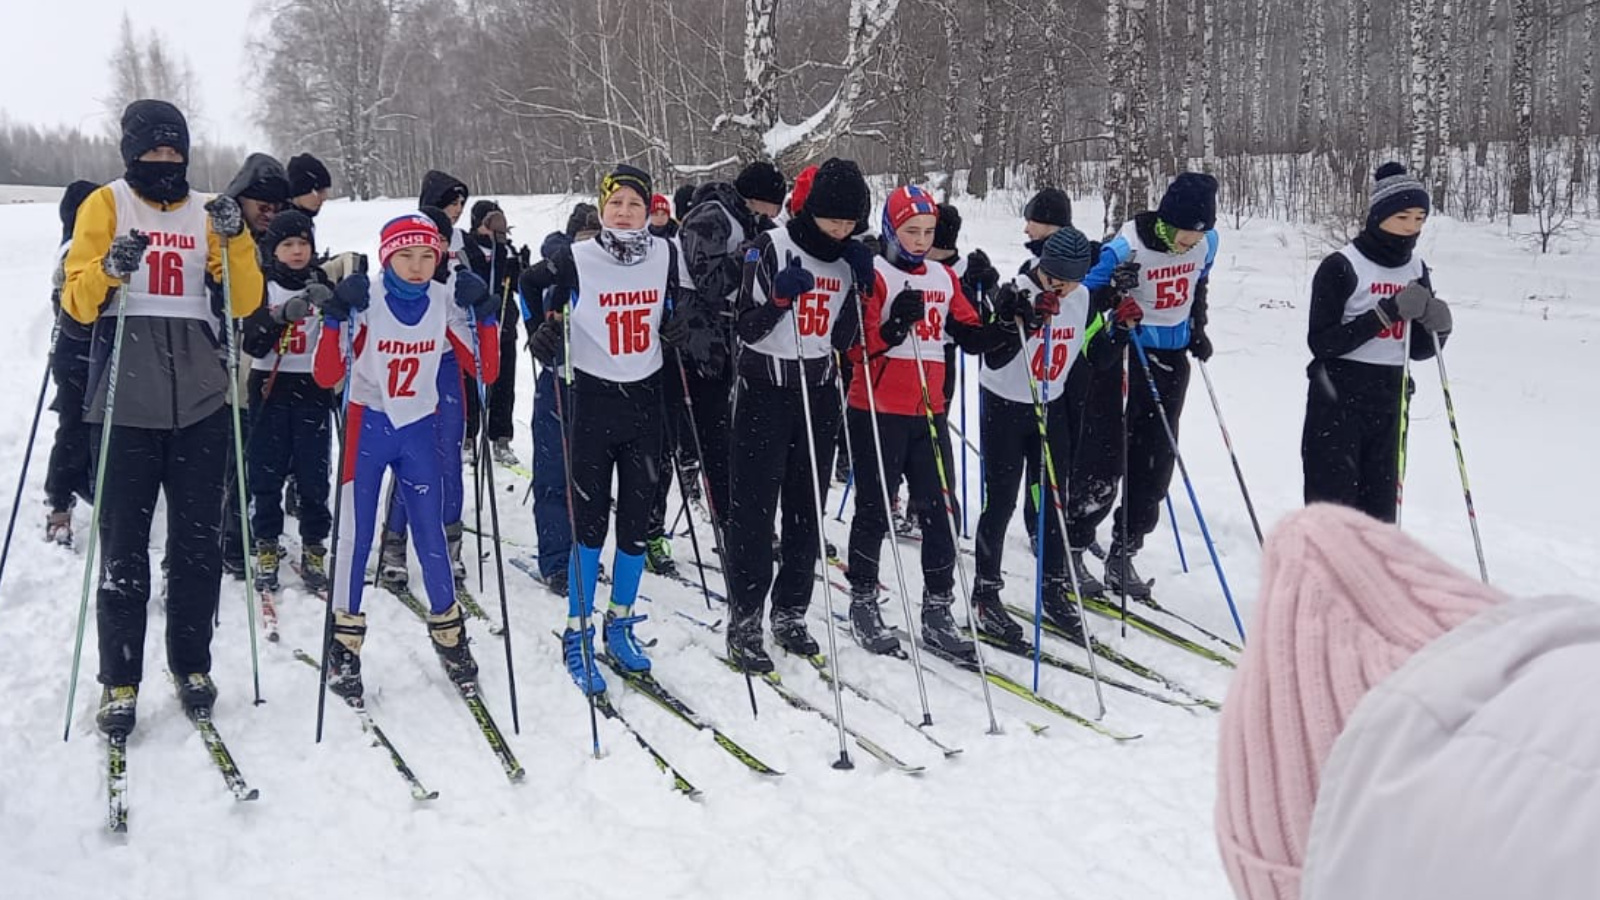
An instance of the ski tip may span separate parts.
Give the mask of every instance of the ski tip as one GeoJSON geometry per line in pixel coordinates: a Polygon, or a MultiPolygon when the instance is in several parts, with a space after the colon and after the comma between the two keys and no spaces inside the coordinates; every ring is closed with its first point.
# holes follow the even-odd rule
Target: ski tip
{"type": "Polygon", "coordinates": [[[250,788],[237,795],[237,799],[242,802],[257,801],[260,795],[259,789],[254,788],[250,788]]]}
{"type": "Polygon", "coordinates": [[[426,790],[418,789],[413,791],[413,798],[420,802],[436,800],[439,796],[438,790],[426,790]]]}

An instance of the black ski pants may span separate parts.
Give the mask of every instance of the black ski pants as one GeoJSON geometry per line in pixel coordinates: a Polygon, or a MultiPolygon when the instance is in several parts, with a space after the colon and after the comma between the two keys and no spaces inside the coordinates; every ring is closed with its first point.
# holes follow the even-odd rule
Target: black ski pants
{"type": "MultiPolygon", "coordinates": [[[[514,433],[517,367],[517,315],[500,318],[500,358],[502,363],[495,381],[487,385],[488,407],[488,436],[491,441],[513,438],[514,433]]],[[[467,407],[466,433],[468,443],[475,441],[479,433],[480,405],[477,379],[463,374],[463,389],[467,407]]]]}
{"type": "Polygon", "coordinates": [[[637,555],[644,553],[650,509],[660,480],[665,476],[660,467],[663,432],[660,374],[640,382],[623,385],[606,382],[580,372],[573,383],[570,452],[574,525],[579,545],[600,549],[607,536],[611,514],[613,475],[617,483],[616,512],[617,547],[620,554],[637,555]]]}
{"type": "Polygon", "coordinates": [[[1176,440],[1190,376],[1190,366],[1186,350],[1146,350],[1151,378],[1147,381],[1145,368],[1130,347],[1127,417],[1128,459],[1127,463],[1128,483],[1123,502],[1126,508],[1126,533],[1122,531],[1121,510],[1114,526],[1114,541],[1132,552],[1141,548],[1144,538],[1159,525],[1161,508],[1169,488],[1176,460],[1172,441],[1176,440]],[[1170,440],[1150,388],[1151,380],[1155,384],[1172,433],[1170,440]]]}
{"type": "Polygon", "coordinates": [[[1352,403],[1338,399],[1313,381],[1309,389],[1301,446],[1304,478],[1305,503],[1326,502],[1355,508],[1381,521],[1394,522],[1397,508],[1399,417],[1398,374],[1393,400],[1385,405],[1352,403]]]}
{"type": "MultiPolygon", "coordinates": [[[[1065,392],[1075,407],[1080,425],[1070,466],[1068,517],[1068,536],[1071,547],[1083,550],[1095,540],[1098,527],[1114,509],[1122,473],[1123,372],[1120,367],[1098,370],[1081,362],[1069,371],[1065,392]]],[[[1137,360],[1130,360],[1131,365],[1137,368],[1137,360]]]]}
{"type": "MultiPolygon", "coordinates": [[[[985,503],[977,525],[975,548],[977,576],[991,580],[1000,580],[1005,534],[1016,510],[1019,487],[1038,484],[1049,485],[1047,472],[1041,482],[1039,430],[1035,405],[1011,402],[984,391],[981,426],[985,453],[985,503]]],[[[1079,421],[1068,396],[1054,398],[1045,408],[1049,453],[1058,478],[1065,478],[1079,421]]],[[[1053,504],[1045,508],[1045,573],[1066,576],[1066,561],[1057,510],[1053,504]]],[[[1026,515],[1036,516],[1036,507],[1030,503],[1026,515]]]]}
{"type": "Polygon", "coordinates": [[[88,372],[90,343],[87,339],[71,336],[64,330],[58,334],[51,362],[51,375],[57,391],[50,407],[58,416],[45,481],[46,500],[53,511],[64,511],[72,507],[74,495],[91,501],[93,473],[90,463],[90,427],[82,420],[88,372]]]}
{"type": "Polygon", "coordinates": [[[271,396],[261,397],[266,378],[253,372],[250,381],[252,435],[247,450],[247,480],[251,493],[251,528],[254,539],[274,541],[283,533],[284,515],[281,502],[285,480],[293,474],[299,495],[299,534],[304,544],[324,544],[331,530],[331,517],[328,504],[332,431],[330,424],[330,393],[309,382],[309,376],[279,374],[271,396]]]}
{"type": "MultiPolygon", "coordinates": [[[[949,473],[953,455],[944,415],[934,417],[938,438],[935,444],[925,417],[880,413],[877,418],[881,438],[883,473],[892,486],[903,478],[909,489],[908,515],[915,517],[922,529],[921,558],[925,588],[930,593],[945,593],[953,589],[955,552],[944,492],[941,487],[937,454],[941,454],[945,473],[949,473]]],[[[860,591],[876,590],[883,539],[889,530],[888,512],[883,508],[883,495],[874,444],[872,413],[851,407],[845,417],[855,455],[855,505],[849,540],[849,581],[860,591]]]]}
{"type": "MultiPolygon", "coordinates": [[[[149,550],[151,525],[159,493],[165,492],[167,507],[167,549],[166,636],[168,669],[176,676],[210,672],[213,616],[217,607],[221,573],[220,547],[222,492],[230,474],[231,411],[225,406],[207,418],[180,430],[160,430],[113,426],[106,466],[105,495],[100,498],[100,540],[103,546],[97,605],[100,683],[108,685],[140,684],[151,581],[149,550]]],[[[94,446],[98,447],[102,425],[92,427],[94,446]]]]}

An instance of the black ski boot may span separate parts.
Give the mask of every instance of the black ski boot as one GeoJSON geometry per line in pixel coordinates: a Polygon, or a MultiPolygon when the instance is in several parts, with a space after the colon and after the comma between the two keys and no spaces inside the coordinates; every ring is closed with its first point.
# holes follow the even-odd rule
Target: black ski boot
{"type": "Polygon", "coordinates": [[[774,671],[774,662],[764,648],[760,617],[758,613],[730,623],[727,638],[728,659],[737,667],[752,674],[763,675],[774,671]]]}
{"type": "Polygon", "coordinates": [[[475,687],[478,673],[478,667],[469,649],[464,627],[462,611],[459,604],[454,604],[441,615],[428,615],[427,623],[431,640],[450,680],[462,691],[475,687]]]}
{"type": "Polygon", "coordinates": [[[1094,576],[1086,566],[1083,559],[1085,553],[1090,551],[1086,548],[1078,548],[1070,550],[1070,562],[1076,574],[1079,589],[1085,598],[1104,599],[1107,594],[1106,586],[1100,579],[1094,576]]]}
{"type": "Polygon", "coordinates": [[[96,722],[98,729],[108,737],[118,737],[125,738],[133,731],[136,724],[136,707],[138,691],[138,685],[119,685],[103,687],[99,708],[96,717],[96,722]]]}
{"type": "Polygon", "coordinates": [[[1068,636],[1070,640],[1080,645],[1084,644],[1084,627],[1075,602],[1071,594],[1070,584],[1064,576],[1047,576],[1043,591],[1043,613],[1045,618],[1068,636]]]}
{"type": "Polygon", "coordinates": [[[192,719],[204,717],[209,717],[217,695],[217,688],[208,673],[192,673],[175,678],[177,695],[186,715],[192,719]]]}
{"type": "Polygon", "coordinates": [[[364,691],[361,670],[360,654],[367,628],[365,615],[334,612],[333,642],[328,647],[327,688],[348,703],[355,704],[361,701],[364,691]]]}
{"type": "Polygon", "coordinates": [[[950,609],[954,601],[953,593],[947,591],[940,593],[925,592],[921,611],[922,637],[929,648],[938,655],[966,664],[976,664],[977,660],[975,646],[958,632],[950,609]]]}
{"type": "Polygon", "coordinates": [[[870,652],[882,655],[901,653],[898,638],[883,624],[874,586],[861,587],[852,586],[849,616],[854,637],[859,644],[870,652]]]}
{"type": "Polygon", "coordinates": [[[1003,580],[986,578],[978,576],[972,594],[972,601],[977,630],[1010,645],[1017,646],[1025,643],[1023,626],[1007,612],[999,594],[1004,585],[1003,580]]]}
{"type": "Polygon", "coordinates": [[[820,653],[820,647],[807,628],[804,608],[797,609],[774,606],[771,612],[771,629],[775,641],[785,652],[804,657],[811,657],[820,653]]]}
{"type": "Polygon", "coordinates": [[[1105,587],[1107,596],[1119,596],[1125,591],[1128,597],[1135,600],[1148,600],[1151,596],[1149,584],[1139,575],[1133,565],[1133,555],[1137,552],[1137,548],[1129,548],[1118,542],[1113,542],[1105,562],[1105,587]]]}

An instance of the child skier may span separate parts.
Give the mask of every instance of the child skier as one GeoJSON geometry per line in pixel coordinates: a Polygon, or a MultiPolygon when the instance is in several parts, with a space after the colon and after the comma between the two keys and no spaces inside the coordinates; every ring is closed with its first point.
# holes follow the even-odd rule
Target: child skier
{"type": "Polygon", "coordinates": [[[1435,356],[1434,334],[1443,342],[1453,326],[1449,305],[1433,295],[1428,267],[1413,252],[1431,207],[1427,190],[1397,162],[1379,167],[1364,229],[1352,242],[1323,260],[1313,280],[1308,339],[1313,358],[1308,368],[1309,387],[1302,443],[1305,501],[1348,505],[1387,523],[1396,520],[1401,391],[1412,390],[1402,376],[1405,356],[1422,361],[1435,356]]]}
{"type": "Polygon", "coordinates": [[[816,173],[808,198],[786,226],[760,235],[750,253],[757,257],[736,308],[739,341],[733,434],[729,526],[726,536],[731,613],[727,641],[730,660],[751,672],[771,672],[774,664],[763,648],[761,614],[770,587],[772,595],[772,629],[775,642],[787,651],[808,657],[820,651],[805,625],[819,550],[816,506],[827,487],[831,450],[841,419],[835,356],[857,341],[860,309],[849,294],[853,278],[848,254],[871,258],[867,249],[850,238],[864,228],[870,208],[870,191],[855,162],[830,158],[816,173]],[[781,562],[774,582],[771,531],[776,512],[781,523],[781,562]],[[808,385],[809,424],[802,408],[801,379],[808,385]]]}
{"type": "Polygon", "coordinates": [[[334,639],[329,648],[328,688],[349,701],[363,695],[360,656],[367,625],[361,604],[366,562],[370,553],[385,470],[393,470],[418,548],[431,613],[427,623],[433,645],[450,679],[464,692],[475,684],[478,669],[469,649],[446,549],[436,432],[440,428],[438,374],[447,344],[452,347],[462,371],[475,370],[471,335],[451,322],[451,302],[475,315],[485,377],[491,379],[498,368],[498,301],[471,271],[456,272],[453,292],[433,278],[445,244],[435,224],[422,214],[408,214],[388,222],[382,230],[379,254],[382,275],[375,285],[361,272],[342,280],[324,307],[323,334],[318,344],[314,373],[318,384],[330,389],[348,374],[345,445],[339,480],[343,506],[333,588],[334,639]],[[348,321],[354,330],[347,364],[342,330],[348,321]]]}
{"type": "Polygon", "coordinates": [[[602,229],[596,237],[557,252],[550,267],[566,316],[546,318],[531,338],[532,351],[541,364],[550,368],[565,350],[573,384],[566,409],[573,526],[577,538],[569,576],[569,614],[563,640],[565,660],[574,682],[587,693],[604,692],[606,683],[591,664],[593,628],[584,626],[595,602],[600,556],[609,526],[613,475],[617,481],[616,516],[617,542],[610,602],[603,629],[606,648],[615,666],[630,672],[649,671],[651,663],[634,635],[634,627],[646,617],[632,614],[645,563],[646,522],[655,489],[663,436],[662,373],[664,342],[697,360],[708,356],[715,336],[705,324],[688,321],[693,299],[687,275],[680,270],[674,245],[647,232],[651,184],[646,172],[621,164],[601,181],[599,200],[602,229]]]}
{"type": "Polygon", "coordinates": [[[71,243],[79,206],[100,186],[88,181],[76,181],[65,189],[59,208],[63,231],[52,293],[56,330],[50,365],[56,392],[51,407],[58,417],[50,454],[45,482],[46,501],[49,508],[46,521],[45,540],[66,546],[72,543],[72,510],[78,497],[91,500],[93,474],[90,462],[89,429],[82,418],[90,345],[90,330],[62,311],[61,295],[65,280],[64,265],[71,243]]]}
{"type": "MultiPolygon", "coordinates": [[[[980,376],[985,499],[976,534],[976,572],[972,598],[979,629],[1015,645],[1024,641],[1022,626],[1008,615],[1001,599],[1001,563],[1006,531],[1016,507],[1019,485],[1050,485],[1049,475],[1041,467],[1041,452],[1046,452],[1063,489],[1079,428],[1079,408],[1064,388],[1080,353],[1099,369],[1114,367],[1128,335],[1126,327],[1107,328],[1105,319],[1092,307],[1089,291],[1080,284],[1089,271],[1093,250],[1091,243],[1072,226],[1061,226],[1044,242],[1036,260],[1020,275],[999,289],[994,302],[995,318],[988,327],[999,332],[1000,343],[984,355],[980,376]],[[1042,412],[1047,428],[1046,447],[1041,451],[1036,403],[1045,401],[1042,412]],[[1026,337],[1017,329],[1019,319],[1027,331],[1026,337]]],[[[1071,598],[1064,539],[1053,507],[1045,515],[1043,612],[1052,622],[1081,639],[1083,625],[1071,598]]],[[[1139,318],[1136,303],[1124,300],[1125,323],[1139,318]]]]}
{"type": "Polygon", "coordinates": [[[224,194],[207,204],[187,185],[189,134],[183,113],[165,101],[137,100],[123,111],[121,146],[125,176],[93,192],[80,206],[66,263],[61,307],[77,322],[94,328],[84,421],[92,425],[91,446],[99,445],[101,429],[111,428],[109,454],[102,459],[105,493],[99,497],[102,556],[97,605],[101,702],[96,724],[108,735],[127,736],[135,727],[150,586],[150,531],[158,494],[166,493],[167,522],[166,660],[187,715],[209,716],[217,691],[210,676],[212,627],[220,589],[222,496],[232,437],[224,399],[229,389],[228,374],[219,362],[226,319],[251,313],[262,297],[261,276],[238,203],[224,194]],[[224,253],[229,261],[233,308],[218,319],[205,280],[221,278],[224,253]],[[120,352],[115,346],[119,315],[123,318],[120,352]],[[119,359],[115,371],[107,364],[115,351],[119,359]],[[118,387],[110,404],[112,377],[118,387]]]}
{"type": "MultiPolygon", "coordinates": [[[[1215,228],[1217,181],[1202,173],[1182,173],[1169,186],[1157,210],[1138,213],[1102,251],[1100,258],[1083,283],[1092,291],[1110,291],[1115,299],[1132,295],[1143,315],[1133,338],[1146,352],[1151,374],[1169,420],[1163,426],[1142,365],[1129,353],[1126,428],[1128,452],[1123,507],[1116,516],[1111,547],[1105,566],[1105,590],[1140,598],[1150,597],[1148,584],[1136,573],[1131,560],[1159,522],[1160,508],[1170,483],[1176,458],[1165,427],[1177,435],[1190,375],[1189,354],[1203,363],[1213,355],[1206,332],[1208,279],[1219,241],[1215,228]]],[[[1086,514],[1085,528],[1102,520],[1110,505],[1086,514]]],[[[1098,421],[1088,426],[1100,435],[1111,434],[1115,424],[1098,421]]]]}
{"type": "Polygon", "coordinates": [[[944,414],[944,343],[953,339],[965,352],[984,352],[992,342],[951,268],[925,260],[937,226],[937,205],[926,190],[909,185],[891,193],[882,216],[882,254],[874,260],[874,275],[866,293],[863,325],[865,354],[856,347],[846,423],[855,453],[856,502],[849,543],[850,618],[857,640],[873,653],[897,653],[900,642],[882,623],[877,598],[879,556],[888,525],[879,470],[892,486],[903,476],[907,484],[912,515],[920,521],[924,537],[921,548],[924,585],[921,620],[923,638],[934,652],[966,660],[975,659],[975,648],[957,632],[952,615],[955,549],[938,466],[948,473],[953,459],[944,414]],[[932,414],[938,441],[932,439],[926,417],[932,414]],[[874,412],[881,441],[881,458],[874,434],[874,412]]]}
{"type": "Polygon", "coordinates": [[[252,427],[246,455],[251,493],[251,529],[255,538],[255,589],[262,594],[264,613],[279,587],[280,540],[284,515],[280,503],[286,477],[294,474],[298,487],[301,578],[307,591],[327,591],[326,546],[331,520],[328,503],[331,392],[317,384],[312,371],[321,328],[312,315],[332,293],[323,271],[311,264],[316,250],[311,218],[295,209],[277,214],[257,243],[266,286],[265,304],[244,321],[241,347],[254,358],[247,386],[252,427]]]}
{"type": "Polygon", "coordinates": [[[494,200],[480,199],[472,205],[469,229],[463,235],[466,255],[473,272],[490,285],[492,293],[501,301],[500,325],[502,365],[498,380],[487,386],[488,408],[486,412],[479,410],[478,383],[475,376],[467,379],[464,387],[466,402],[466,440],[469,445],[476,446],[481,416],[487,419],[487,430],[494,462],[507,466],[521,466],[511,447],[514,430],[516,383],[517,316],[512,295],[520,273],[523,260],[509,238],[510,227],[503,211],[494,200]]]}

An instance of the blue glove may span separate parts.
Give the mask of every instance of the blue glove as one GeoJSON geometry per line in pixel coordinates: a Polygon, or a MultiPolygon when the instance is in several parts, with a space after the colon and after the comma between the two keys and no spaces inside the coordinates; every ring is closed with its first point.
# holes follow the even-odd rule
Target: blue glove
{"type": "Polygon", "coordinates": [[[351,313],[366,310],[370,302],[370,281],[365,273],[358,272],[347,276],[335,288],[331,297],[324,301],[321,311],[325,319],[341,323],[348,320],[351,313]]]}
{"type": "Polygon", "coordinates": [[[816,283],[814,275],[803,267],[800,261],[793,253],[788,253],[786,267],[778,272],[773,280],[773,292],[772,301],[775,306],[786,309],[802,294],[814,290],[816,283]]]}
{"type": "Polygon", "coordinates": [[[860,290],[868,290],[873,286],[875,278],[874,260],[875,256],[872,250],[859,240],[851,240],[846,243],[842,256],[850,266],[855,284],[860,290]]]}
{"type": "Polygon", "coordinates": [[[463,268],[455,272],[455,303],[463,309],[472,312],[476,322],[496,321],[499,310],[499,300],[492,293],[484,279],[467,269],[463,268]]]}

